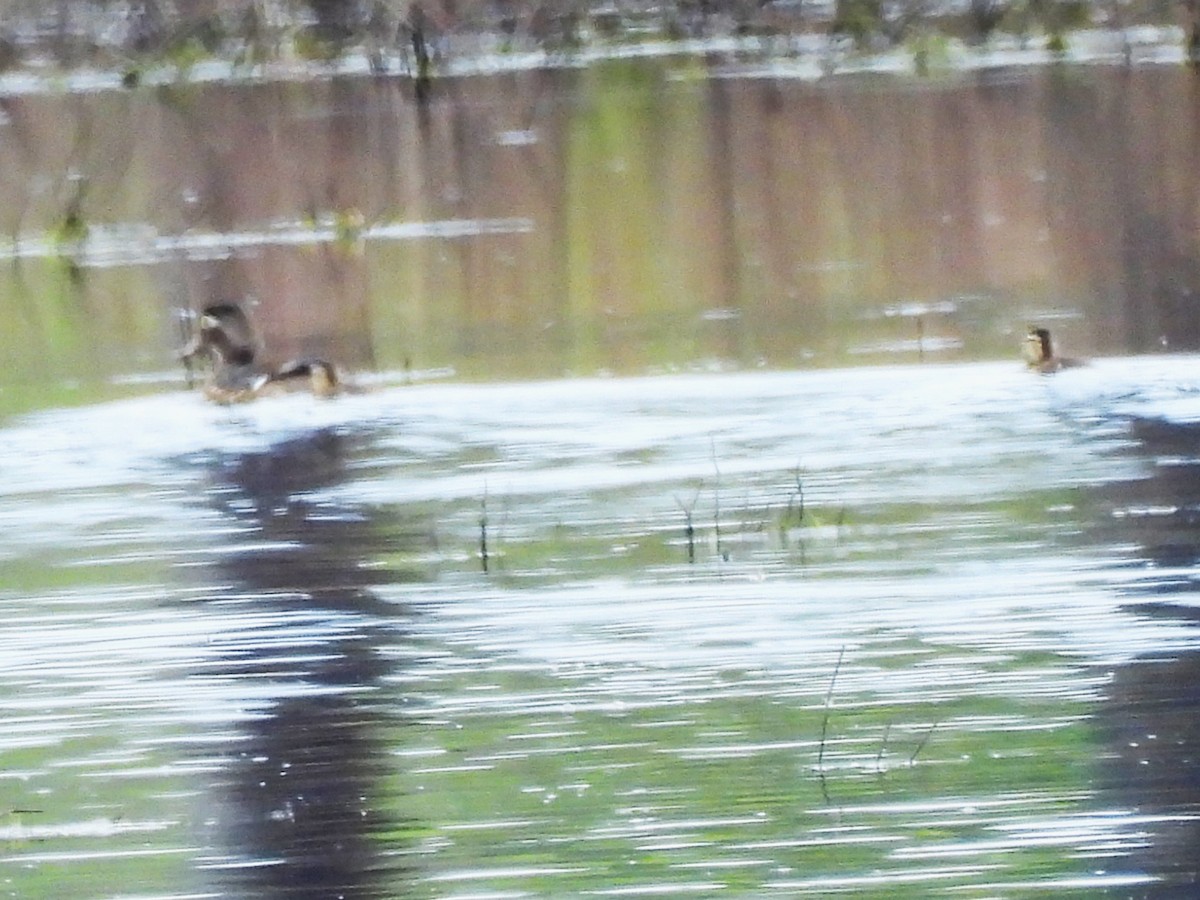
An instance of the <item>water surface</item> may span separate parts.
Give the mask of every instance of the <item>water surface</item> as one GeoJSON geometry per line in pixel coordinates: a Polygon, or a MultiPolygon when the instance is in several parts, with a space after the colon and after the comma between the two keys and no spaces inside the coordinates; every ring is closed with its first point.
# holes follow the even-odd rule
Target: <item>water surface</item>
{"type": "Polygon", "coordinates": [[[1190,356],[1108,360],[1049,379],[996,363],[513,383],[400,385],[323,404],[297,396],[234,409],[206,407],[195,393],[173,392],[21,417],[4,428],[0,504],[3,835],[0,882],[12,897],[781,896],[1160,895],[1195,881],[1194,679],[1195,435],[1200,361],[1190,356]]]}
{"type": "Polygon", "coordinates": [[[22,93],[0,99],[0,629],[0,893],[22,898],[693,896],[1191,896],[1197,880],[1196,587],[1200,381],[1196,297],[1195,76],[1173,67],[989,67],[922,78],[796,77],[783,66],[719,54],[438,79],[428,104],[415,102],[406,79],[341,77],[22,93]],[[174,359],[186,313],[223,299],[244,301],[272,355],[327,355],[370,390],[326,403],[295,396],[232,409],[206,406],[174,359]],[[1045,379],[1022,370],[1013,350],[1030,323],[1049,324],[1068,351],[1100,354],[1092,366],[1045,379]]]}

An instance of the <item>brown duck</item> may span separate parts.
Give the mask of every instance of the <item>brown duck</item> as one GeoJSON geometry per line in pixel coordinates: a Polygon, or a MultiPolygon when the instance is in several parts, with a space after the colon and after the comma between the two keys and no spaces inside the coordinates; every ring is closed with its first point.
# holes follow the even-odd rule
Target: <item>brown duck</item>
{"type": "Polygon", "coordinates": [[[1052,338],[1048,329],[1031,326],[1023,344],[1023,355],[1029,368],[1044,374],[1051,374],[1065,369],[1081,367],[1087,364],[1085,360],[1075,358],[1058,356],[1054,351],[1052,338]]]}

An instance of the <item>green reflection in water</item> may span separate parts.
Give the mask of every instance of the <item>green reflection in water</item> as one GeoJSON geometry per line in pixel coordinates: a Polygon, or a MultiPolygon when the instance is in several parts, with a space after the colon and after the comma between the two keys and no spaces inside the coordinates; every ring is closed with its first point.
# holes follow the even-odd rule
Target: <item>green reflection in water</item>
{"type": "MultiPolygon", "coordinates": [[[[1057,844],[1040,849],[1021,837],[1022,823],[1076,812],[1089,787],[1092,738],[1082,705],[1072,701],[966,697],[942,703],[891,703],[866,695],[840,695],[829,711],[759,673],[716,670],[687,705],[669,699],[672,687],[652,669],[627,670],[619,676],[646,689],[645,703],[629,703],[629,694],[606,689],[601,672],[498,671],[493,665],[486,678],[467,676],[437,683],[449,722],[411,743],[398,790],[406,813],[429,825],[426,868],[435,880],[493,890],[520,889],[556,896],[588,890],[712,883],[714,892],[786,892],[785,882],[886,876],[865,895],[927,897],[932,886],[974,888],[981,882],[1050,881],[1088,870],[1057,844]]],[[[1018,657],[988,674],[1020,676],[1032,663],[1018,657]]]]}
{"type": "Polygon", "coordinates": [[[0,417],[50,407],[75,406],[142,392],[149,388],[123,378],[172,368],[170,374],[182,380],[183,372],[171,360],[172,346],[164,333],[167,323],[162,302],[155,295],[149,270],[137,268],[90,270],[77,277],[65,261],[53,259],[20,261],[0,268],[0,304],[5,324],[0,336],[0,417]]]}

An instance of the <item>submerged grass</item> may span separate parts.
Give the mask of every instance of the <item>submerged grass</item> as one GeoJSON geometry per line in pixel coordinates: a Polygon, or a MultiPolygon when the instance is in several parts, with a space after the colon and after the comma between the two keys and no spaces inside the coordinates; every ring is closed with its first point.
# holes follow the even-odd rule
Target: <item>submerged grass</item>
{"type": "MultiPolygon", "coordinates": [[[[764,505],[732,499],[737,487],[726,488],[723,500],[714,488],[689,490],[685,486],[663,502],[632,495],[590,497],[589,508],[616,507],[611,515],[585,522],[508,523],[494,515],[481,515],[478,558],[486,540],[487,570],[506,584],[533,584],[611,576],[615,573],[634,578],[652,573],[679,574],[680,565],[697,564],[702,572],[731,564],[750,565],[774,571],[802,571],[811,578],[840,572],[842,567],[903,559],[908,570],[934,572],[958,556],[965,542],[974,556],[983,548],[997,557],[1007,556],[1014,544],[1027,542],[1036,534],[1049,541],[1070,538],[1048,518],[1047,509],[1076,503],[1079,497],[1068,490],[1051,495],[1032,492],[999,502],[964,500],[959,505],[903,502],[855,507],[806,503],[802,515],[794,494],[764,505]]],[[[504,502],[509,509],[521,509],[521,497],[506,497],[504,502]]]]}
{"type": "MultiPolygon", "coordinates": [[[[494,683],[511,701],[503,709],[473,710],[465,696],[451,727],[410,733],[410,742],[430,749],[445,740],[449,756],[397,775],[404,812],[431,826],[423,866],[430,872],[470,871],[477,887],[558,895],[603,886],[679,885],[684,871],[706,872],[726,889],[767,893],[782,875],[841,877],[893,869],[915,877],[911,886],[890,885],[887,896],[928,896],[920,876],[946,845],[962,845],[956,855],[971,863],[945,883],[970,887],[983,866],[1008,879],[1034,881],[1078,874],[1079,865],[1059,852],[1014,853],[1021,840],[996,830],[1030,816],[1045,817],[1077,810],[1090,785],[1090,728],[1077,703],[994,699],[990,716],[981,713],[978,697],[937,704],[875,702],[867,692],[829,693],[828,702],[804,702],[727,682],[723,692],[678,709],[665,698],[631,710],[588,708],[572,700],[587,683],[566,684],[525,672],[514,684],[494,683]],[[526,705],[538,697],[562,699],[531,721],[526,705]],[[525,864],[530,871],[505,872],[525,864]]],[[[442,685],[440,695],[463,697],[450,685],[442,685]]]]}

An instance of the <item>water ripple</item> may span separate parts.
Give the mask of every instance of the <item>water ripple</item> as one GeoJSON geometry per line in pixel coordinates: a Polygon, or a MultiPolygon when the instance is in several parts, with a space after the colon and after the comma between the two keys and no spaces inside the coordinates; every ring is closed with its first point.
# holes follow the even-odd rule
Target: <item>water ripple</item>
{"type": "MultiPolygon", "coordinates": [[[[229,411],[174,393],[29,416],[5,427],[0,478],[0,694],[5,878],[33,897],[61,871],[79,883],[123,883],[139,896],[269,896],[290,873],[320,870],[329,890],[383,896],[411,889],[440,896],[730,894],[1073,892],[1136,887],[1180,869],[1156,854],[1196,821],[1165,792],[1127,798],[1105,768],[1128,758],[1184,780],[1171,719],[1131,719],[1120,711],[1148,690],[1182,691],[1196,646],[1189,556],[1188,426],[1200,417],[1196,359],[1111,360],[1051,381],[999,364],[492,385],[430,384],[391,388],[322,405],[300,397],[229,411]],[[1145,660],[1179,669],[1177,677],[1144,684],[1145,660]],[[1170,454],[1147,444],[1146,431],[1174,439],[1170,454]]],[[[55,896],[95,896],[70,884],[55,896]]]]}

